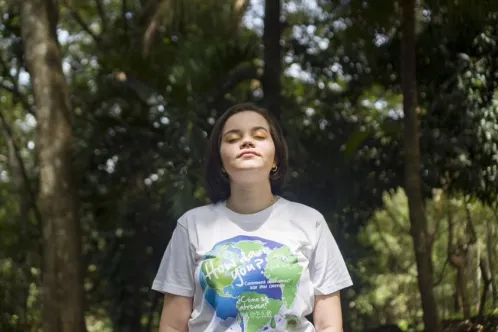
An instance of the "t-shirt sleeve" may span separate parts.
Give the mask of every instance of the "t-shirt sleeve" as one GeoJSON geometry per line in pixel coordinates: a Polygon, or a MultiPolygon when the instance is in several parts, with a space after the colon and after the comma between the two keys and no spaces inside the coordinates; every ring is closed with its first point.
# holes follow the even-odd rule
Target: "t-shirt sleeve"
{"type": "Polygon", "coordinates": [[[182,224],[178,223],[172,235],[172,237],[165,251],[157,273],[152,285],[152,289],[164,293],[168,293],[180,296],[192,297],[194,294],[194,260],[191,252],[189,239],[187,230],[182,224]]]}
{"type": "Polygon", "coordinates": [[[325,220],[321,220],[317,228],[317,240],[310,262],[310,273],[315,295],[328,295],[350,286],[353,284],[345,262],[335,239],[332,234],[325,220]]]}

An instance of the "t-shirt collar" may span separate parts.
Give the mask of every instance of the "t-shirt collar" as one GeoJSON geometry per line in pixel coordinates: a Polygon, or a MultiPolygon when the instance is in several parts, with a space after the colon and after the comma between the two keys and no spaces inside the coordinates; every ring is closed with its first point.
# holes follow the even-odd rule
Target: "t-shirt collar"
{"type": "Polygon", "coordinates": [[[267,208],[258,212],[250,214],[244,214],[238,213],[230,209],[226,205],[226,201],[220,202],[219,206],[225,216],[232,221],[236,223],[241,223],[245,224],[247,223],[258,224],[262,223],[270,218],[275,210],[286,200],[281,197],[276,195],[277,200],[273,204],[267,208]]]}

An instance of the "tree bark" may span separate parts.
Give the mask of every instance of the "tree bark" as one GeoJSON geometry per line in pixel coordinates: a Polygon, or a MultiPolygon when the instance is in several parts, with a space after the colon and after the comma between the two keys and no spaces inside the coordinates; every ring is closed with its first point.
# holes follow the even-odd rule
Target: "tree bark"
{"type": "Polygon", "coordinates": [[[278,118],[280,118],[281,110],[281,72],[282,68],[281,61],[281,48],[280,41],[282,28],[280,19],[281,11],[281,0],[265,0],[264,32],[263,38],[264,48],[264,70],[262,82],[265,106],[278,118]]]}
{"type": "Polygon", "coordinates": [[[495,257],[494,243],[495,245],[494,238],[494,234],[493,229],[492,220],[488,219],[487,224],[487,245],[486,243],[487,251],[488,267],[491,272],[490,275],[490,280],[492,295],[492,303],[493,307],[497,307],[498,303],[498,292],[496,278],[494,273],[495,271],[495,257]]]}
{"type": "Polygon", "coordinates": [[[488,261],[485,257],[481,257],[480,262],[480,267],[483,278],[484,283],[483,284],[483,288],[479,304],[478,317],[480,319],[484,318],[485,313],[488,294],[491,284],[491,276],[492,274],[490,270],[488,265],[488,261]]]}
{"type": "MultiPolygon", "coordinates": [[[[463,311],[463,316],[465,320],[471,318],[471,303],[468,292],[467,288],[468,280],[467,275],[468,277],[468,266],[465,261],[460,265],[455,265],[457,272],[456,283],[457,293],[459,297],[460,302],[460,306],[463,311]]],[[[466,260],[468,259],[464,258],[466,260]]]]}
{"type": "Polygon", "coordinates": [[[43,221],[44,264],[42,292],[43,309],[42,314],[44,332],[85,332],[83,300],[81,245],[77,192],[72,171],[72,139],[71,112],[68,87],[62,69],[62,59],[56,35],[56,28],[58,12],[55,2],[48,0],[22,0],[21,5],[21,22],[22,36],[25,47],[25,55],[32,82],[37,119],[36,138],[36,150],[39,163],[39,206],[43,221]]]}
{"type": "Polygon", "coordinates": [[[473,221],[470,208],[470,197],[466,198],[465,208],[467,220],[464,238],[466,242],[465,248],[467,252],[467,265],[466,265],[464,278],[468,279],[472,277],[472,282],[474,289],[473,291],[474,295],[474,302],[472,299],[467,290],[468,284],[467,280],[465,284],[466,300],[469,303],[462,302],[464,305],[464,314],[465,318],[470,318],[473,305],[479,303],[479,293],[480,291],[479,278],[480,252],[477,243],[478,238],[473,221]],[[478,256],[476,260],[474,256],[478,256]]]}
{"type": "Polygon", "coordinates": [[[455,241],[455,228],[452,208],[448,203],[447,217],[448,227],[448,243],[447,250],[448,260],[451,266],[456,269],[455,292],[455,311],[458,312],[462,307],[464,319],[470,318],[471,314],[471,305],[467,289],[468,279],[468,270],[470,250],[470,245],[461,241],[455,241]]]}
{"type": "Polygon", "coordinates": [[[423,318],[426,331],[440,332],[441,328],[433,288],[433,264],[431,255],[432,249],[432,240],[429,231],[421,188],[421,179],[420,172],[421,166],[420,155],[419,132],[417,109],[416,64],[415,46],[416,40],[415,0],[405,0],[401,2],[402,10],[402,79],[404,122],[405,187],[406,194],[408,198],[410,221],[418,274],[417,278],[422,302],[423,318]]]}

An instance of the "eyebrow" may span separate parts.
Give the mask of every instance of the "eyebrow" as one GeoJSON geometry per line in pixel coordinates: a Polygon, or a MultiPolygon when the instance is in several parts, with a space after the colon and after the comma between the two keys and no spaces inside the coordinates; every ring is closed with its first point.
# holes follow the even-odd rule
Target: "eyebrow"
{"type": "MultiPolygon", "coordinates": [[[[251,129],[251,132],[254,132],[259,130],[263,130],[267,132],[269,131],[264,127],[262,126],[256,126],[251,129]]],[[[224,133],[223,136],[225,136],[229,134],[234,133],[240,134],[241,132],[241,130],[237,129],[233,129],[224,133]]]]}

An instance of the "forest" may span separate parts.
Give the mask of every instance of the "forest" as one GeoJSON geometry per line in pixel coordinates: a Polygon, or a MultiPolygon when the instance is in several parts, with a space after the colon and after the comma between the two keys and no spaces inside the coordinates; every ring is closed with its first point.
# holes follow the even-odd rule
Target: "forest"
{"type": "Polygon", "coordinates": [[[205,143],[216,118],[233,104],[248,101],[264,107],[278,117],[288,141],[291,171],[282,196],[314,207],[325,216],[346,260],[355,285],[341,293],[345,332],[388,331],[498,331],[498,1],[489,0],[101,0],[0,0],[0,249],[0,332],[157,332],[163,297],[149,288],[179,216],[191,208],[209,203],[203,184],[205,143]]]}

